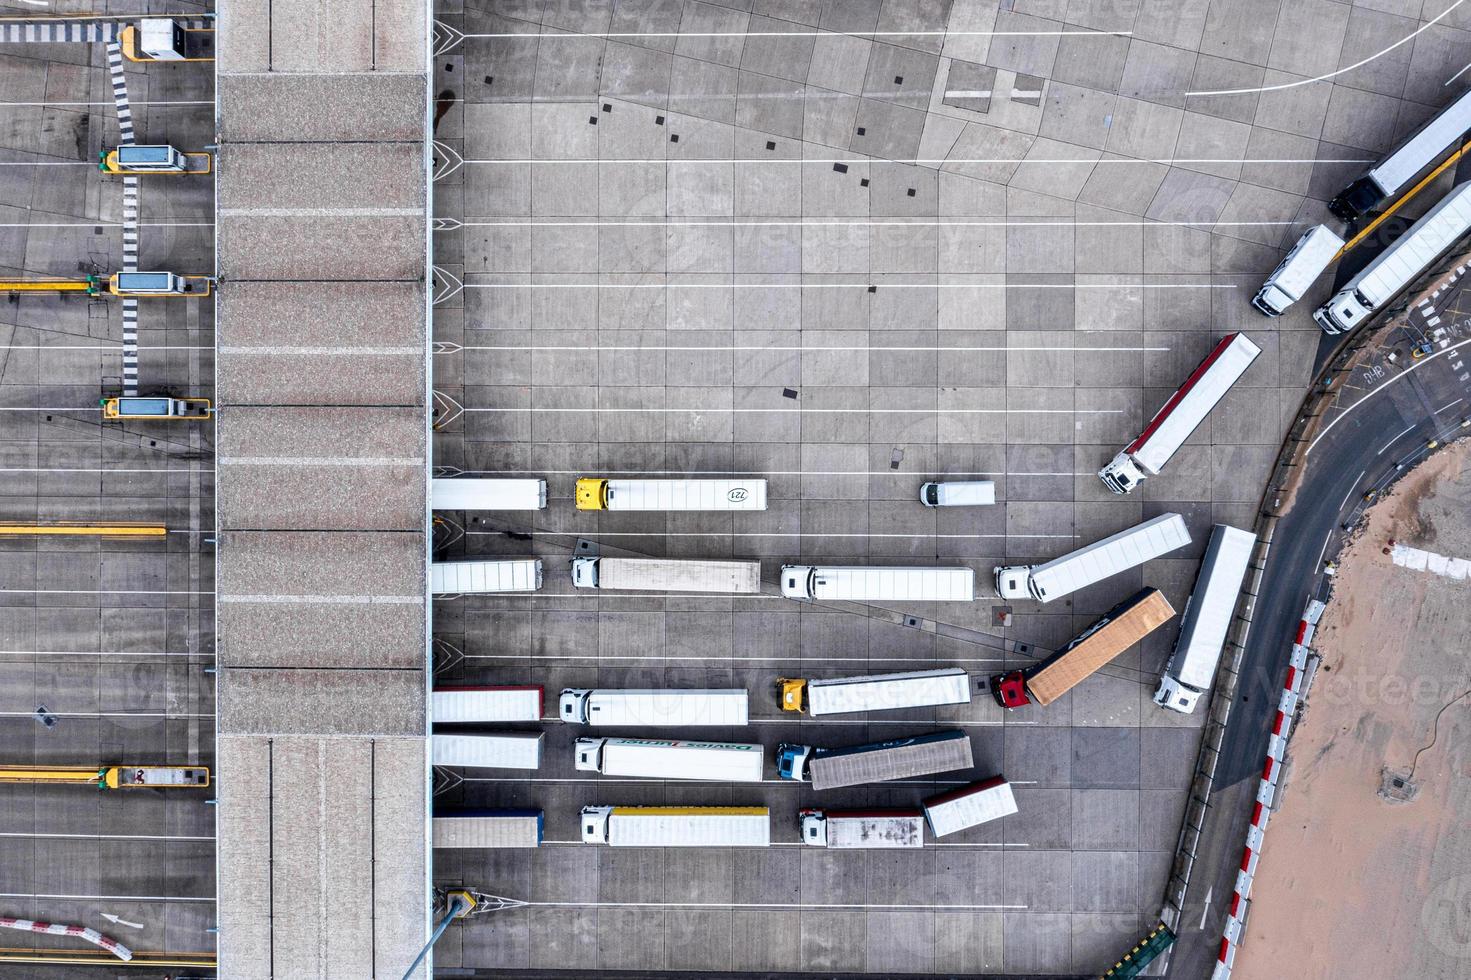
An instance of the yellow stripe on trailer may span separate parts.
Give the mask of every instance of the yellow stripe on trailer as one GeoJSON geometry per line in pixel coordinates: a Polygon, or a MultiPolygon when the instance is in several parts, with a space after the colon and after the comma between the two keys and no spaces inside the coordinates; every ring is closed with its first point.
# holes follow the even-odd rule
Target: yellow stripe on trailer
{"type": "Polygon", "coordinates": [[[0,963],[56,964],[77,965],[104,965],[115,968],[144,966],[149,967],[191,967],[214,969],[217,961],[213,953],[202,951],[194,951],[171,953],[160,951],[133,951],[132,961],[121,961],[113,953],[103,950],[59,949],[47,949],[0,947],[0,963]]]}
{"type": "Polygon", "coordinates": [[[129,538],[167,536],[167,527],[160,525],[121,523],[86,524],[67,522],[28,524],[0,522],[0,537],[43,536],[87,536],[129,538]]]}
{"type": "Polygon", "coordinates": [[[98,285],[93,279],[71,280],[56,279],[52,280],[41,279],[37,280],[9,281],[0,281],[0,292],[83,292],[94,294],[98,292],[98,285]]]}
{"type": "Polygon", "coordinates": [[[1413,198],[1425,187],[1457,161],[1471,149],[1471,142],[1466,142],[1458,150],[1435,168],[1352,238],[1342,246],[1334,258],[1340,257],[1356,246],[1375,230],[1378,226],[1396,213],[1400,207],[1413,198]]]}
{"type": "Polygon", "coordinates": [[[85,784],[100,785],[105,775],[105,767],[43,767],[21,766],[0,766],[0,783],[49,784],[85,784]]]}
{"type": "Polygon", "coordinates": [[[719,806],[699,807],[663,807],[613,806],[612,811],[614,815],[668,816],[735,815],[747,815],[758,816],[769,815],[769,807],[723,807],[719,806]]]}

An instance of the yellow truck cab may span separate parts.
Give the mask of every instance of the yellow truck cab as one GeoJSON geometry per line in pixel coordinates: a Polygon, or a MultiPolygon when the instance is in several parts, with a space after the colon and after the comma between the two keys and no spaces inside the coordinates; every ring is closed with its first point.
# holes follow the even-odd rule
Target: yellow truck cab
{"type": "Polygon", "coordinates": [[[212,402],[205,398],[137,397],[126,396],[115,398],[102,399],[101,404],[104,419],[122,421],[135,420],[201,421],[212,417],[212,402]]]}
{"type": "Polygon", "coordinates": [[[781,706],[784,711],[800,712],[804,709],[805,691],[808,682],[804,679],[778,678],[781,691],[781,706]]]}
{"type": "Polygon", "coordinates": [[[606,493],[608,481],[604,479],[594,478],[579,478],[576,483],[575,496],[575,505],[577,510],[601,510],[606,509],[606,493]]]}
{"type": "Polygon", "coordinates": [[[176,174],[209,174],[212,169],[212,155],[207,152],[183,152],[167,144],[125,144],[110,150],[104,150],[99,154],[101,170],[105,173],[127,175],[176,174]]]}

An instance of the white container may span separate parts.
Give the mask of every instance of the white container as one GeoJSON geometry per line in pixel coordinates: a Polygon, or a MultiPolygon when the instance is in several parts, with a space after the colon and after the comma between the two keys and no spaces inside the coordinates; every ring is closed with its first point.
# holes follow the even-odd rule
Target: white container
{"type": "Polygon", "coordinates": [[[852,811],[807,809],[799,812],[802,840],[805,845],[842,849],[873,849],[918,848],[924,845],[924,817],[921,811],[882,810],[852,811]]]}
{"type": "Polygon", "coordinates": [[[1348,222],[1371,211],[1380,203],[1406,186],[1422,171],[1456,145],[1464,134],[1471,130],[1471,92],[1466,92],[1447,106],[1360,178],[1329,202],[1330,212],[1348,222]]]}
{"type": "Polygon", "coordinates": [[[1337,256],[1345,244],[1343,239],[1325,225],[1317,225],[1304,234],[1269,276],[1253,299],[1252,304],[1259,312],[1272,317],[1279,316],[1296,301],[1300,299],[1337,256]]]}
{"type": "Polygon", "coordinates": [[[467,686],[434,688],[431,698],[433,723],[538,722],[543,718],[543,689],[539,686],[467,686]]]}
{"type": "Polygon", "coordinates": [[[807,711],[813,716],[967,703],[971,701],[971,681],[968,673],[959,667],[847,678],[809,680],[806,685],[807,711]]]}
{"type": "Polygon", "coordinates": [[[595,771],[612,776],[740,782],[761,782],[764,765],[764,750],[760,744],[617,738],[578,738],[575,743],[575,768],[580,771],[595,771]]]}
{"type": "Polygon", "coordinates": [[[542,585],[542,563],[540,559],[502,559],[498,560],[462,560],[432,563],[430,567],[431,593],[435,595],[485,594],[538,591],[542,585]]]}
{"type": "Polygon", "coordinates": [[[1019,812],[1011,786],[1003,777],[998,776],[975,783],[924,800],[922,805],[932,833],[937,837],[944,836],[1019,812]]]}
{"type": "Polygon", "coordinates": [[[1180,632],[1171,658],[1164,671],[1154,696],[1156,705],[1182,713],[1191,713],[1202,695],[1212,684],[1256,542],[1255,534],[1222,524],[1215,526],[1195,586],[1184,613],[1180,632]]]}
{"type": "Polygon", "coordinates": [[[1032,598],[1045,603],[1064,596],[1189,544],[1191,539],[1183,519],[1179,514],[1166,513],[1046,563],[1033,566],[1002,566],[995,570],[996,589],[999,596],[1008,599],[1032,598]]]}
{"type": "Polygon", "coordinates": [[[632,559],[609,557],[581,557],[572,559],[573,584],[578,587],[651,592],[688,592],[730,594],[755,594],[760,592],[760,562],[754,561],[675,560],[671,559],[632,559]]]}
{"type": "Polygon", "coordinates": [[[676,690],[605,690],[563,689],[560,698],[560,716],[564,722],[596,725],[633,727],[690,727],[713,726],[742,727],[748,723],[748,692],[744,689],[676,690]]]}
{"type": "Polygon", "coordinates": [[[449,734],[436,732],[432,736],[432,765],[439,766],[474,768],[495,768],[533,770],[539,769],[543,736],[539,733],[472,734],[449,734]]]}
{"type": "Polygon", "coordinates": [[[480,809],[437,815],[432,818],[432,845],[434,849],[524,848],[540,846],[543,837],[544,817],[542,810],[480,809]]]}
{"type": "Polygon", "coordinates": [[[919,498],[922,503],[930,507],[969,506],[980,506],[995,504],[995,486],[993,481],[945,481],[943,482],[928,482],[922,485],[919,498]]]}
{"type": "Polygon", "coordinates": [[[972,601],[974,597],[974,570],[962,567],[912,567],[783,565],[780,578],[782,594],[789,598],[833,601],[972,601]]]}
{"type": "Polygon", "coordinates": [[[460,477],[456,478],[433,478],[431,485],[432,509],[458,511],[508,511],[539,510],[546,507],[547,495],[546,481],[539,479],[514,479],[460,477]]]}
{"type": "Polygon", "coordinates": [[[582,809],[581,833],[583,842],[606,843],[612,846],[672,847],[770,846],[770,813],[766,807],[657,807],[589,806],[582,809]]]}
{"type": "Polygon", "coordinates": [[[614,511],[761,511],[767,508],[767,480],[758,478],[747,479],[633,480],[610,479],[602,482],[601,507],[584,507],[581,500],[577,503],[581,509],[604,509],[614,511]]]}

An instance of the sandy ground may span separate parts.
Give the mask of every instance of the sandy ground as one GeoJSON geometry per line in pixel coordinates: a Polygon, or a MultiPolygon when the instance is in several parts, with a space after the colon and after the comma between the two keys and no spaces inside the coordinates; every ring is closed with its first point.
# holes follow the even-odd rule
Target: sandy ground
{"type": "Polygon", "coordinates": [[[1471,442],[1464,440],[1434,456],[1369,511],[1366,523],[1341,558],[1339,575],[1314,645],[1323,660],[1304,716],[1291,741],[1284,804],[1271,818],[1255,884],[1246,937],[1233,974],[1247,980],[1378,977],[1471,978],[1471,714],[1471,676],[1471,584],[1394,566],[1383,551],[1389,539],[1450,556],[1471,558],[1471,442]],[[1414,800],[1392,803],[1379,795],[1386,769],[1408,773],[1413,765],[1414,800]]]}

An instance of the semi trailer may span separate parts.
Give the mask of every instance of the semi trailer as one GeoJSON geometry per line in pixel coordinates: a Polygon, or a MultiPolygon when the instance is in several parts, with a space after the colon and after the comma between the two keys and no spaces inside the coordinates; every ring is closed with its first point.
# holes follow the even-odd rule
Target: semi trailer
{"type": "Polygon", "coordinates": [[[739,782],[761,782],[764,767],[764,747],[758,744],[673,740],[654,740],[623,738],[578,738],[575,743],[575,768],[580,771],[596,771],[605,775],[665,779],[709,780],[739,782]]]}
{"type": "Polygon", "coordinates": [[[933,834],[938,837],[948,835],[1016,813],[1018,809],[1011,786],[1004,777],[1000,775],[927,798],[922,803],[925,817],[933,834]]]}
{"type": "Polygon", "coordinates": [[[756,561],[641,559],[606,557],[578,557],[571,560],[573,584],[577,587],[650,592],[687,592],[733,594],[755,594],[761,592],[760,563],[756,561]]]}
{"type": "Polygon", "coordinates": [[[777,761],[778,774],[781,778],[799,781],[810,781],[815,791],[901,779],[972,767],[972,743],[963,731],[949,730],[924,735],[840,748],[817,748],[805,745],[785,743],[778,746],[777,761]]]}
{"type": "Polygon", "coordinates": [[[536,770],[540,764],[543,735],[539,733],[457,734],[435,732],[432,736],[432,765],[439,766],[474,768],[496,768],[536,770]]]}
{"type": "Polygon", "coordinates": [[[959,601],[968,602],[974,600],[974,570],[962,567],[899,567],[783,565],[780,577],[782,595],[789,598],[824,601],[959,601]]]}
{"type": "Polygon", "coordinates": [[[1324,225],[1317,225],[1304,234],[1265,281],[1252,301],[1252,306],[1265,315],[1276,318],[1303,296],[1344,247],[1344,239],[1324,225]]]}
{"type": "Polygon", "coordinates": [[[1183,518],[1177,513],[1166,513],[1050,561],[1033,566],[1004,566],[995,569],[995,585],[998,596],[1008,599],[1024,599],[1030,597],[1044,603],[1058,599],[1189,544],[1191,539],[1183,518]]]}
{"type": "Polygon", "coordinates": [[[708,689],[666,690],[604,689],[594,690],[569,688],[562,691],[559,702],[560,716],[564,722],[597,725],[635,727],[690,727],[713,726],[739,727],[748,724],[748,692],[744,689],[708,689]]]}
{"type": "Polygon", "coordinates": [[[432,819],[432,848],[437,849],[514,848],[540,847],[543,838],[544,822],[544,811],[532,809],[473,809],[434,815],[432,819]]]}
{"type": "Polygon", "coordinates": [[[1156,413],[1140,434],[1117,454],[1098,474],[1108,490],[1120,495],[1130,493],[1149,477],[1158,474],[1260,354],[1262,350],[1242,333],[1234,333],[1223,338],[1202,361],[1156,413]]]}
{"type": "Polygon", "coordinates": [[[804,809],[799,812],[802,841],[805,845],[843,849],[921,848],[924,843],[924,814],[918,810],[838,810],[804,809]]]}
{"type": "Polygon", "coordinates": [[[670,807],[633,806],[587,806],[582,808],[581,830],[582,840],[587,843],[605,843],[612,846],[661,847],[765,847],[770,845],[770,813],[767,807],[699,806],[670,807]]]}
{"type": "Polygon", "coordinates": [[[435,687],[431,697],[432,719],[435,724],[453,723],[536,722],[543,718],[543,688],[539,686],[466,686],[462,687],[435,687]]]}
{"type": "Polygon", "coordinates": [[[432,510],[477,511],[543,510],[547,503],[547,481],[540,479],[513,479],[458,477],[454,478],[434,478],[431,482],[432,510]]]}
{"type": "Polygon", "coordinates": [[[990,678],[989,687],[998,704],[1010,710],[1035,702],[1044,706],[1052,703],[1174,616],[1174,609],[1158,589],[1146,588],[1116,606],[1065,647],[1031,668],[995,675],[990,678]]]}
{"type": "Polygon", "coordinates": [[[963,668],[942,668],[930,670],[844,678],[808,680],[780,678],[782,709],[788,711],[805,711],[814,716],[833,714],[969,703],[971,698],[970,675],[963,668]]]}
{"type": "Polygon", "coordinates": [[[1163,672],[1153,699],[1158,706],[1182,713],[1192,713],[1201,695],[1211,687],[1257,539],[1251,532],[1221,524],[1215,526],[1192,593],[1183,614],[1180,632],[1171,657],[1163,672]]]}
{"type": "Polygon", "coordinates": [[[462,560],[432,563],[430,569],[431,593],[437,595],[482,594],[538,591],[543,584],[542,561],[538,559],[499,559],[495,560],[462,560]]]}
{"type": "Polygon", "coordinates": [[[1421,172],[1459,143],[1471,128],[1471,90],[1449,104],[1327,204],[1329,211],[1346,222],[1355,220],[1371,211],[1405,187],[1421,172]]]}
{"type": "Polygon", "coordinates": [[[639,511],[764,511],[767,506],[767,480],[758,478],[730,479],[666,479],[628,480],[593,478],[581,478],[576,481],[575,504],[578,510],[639,511]]]}

